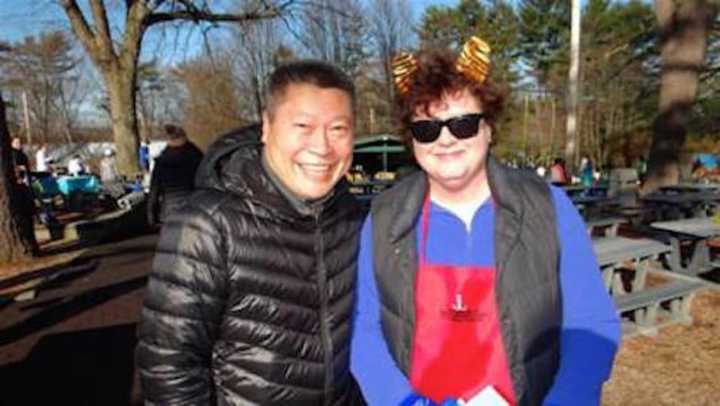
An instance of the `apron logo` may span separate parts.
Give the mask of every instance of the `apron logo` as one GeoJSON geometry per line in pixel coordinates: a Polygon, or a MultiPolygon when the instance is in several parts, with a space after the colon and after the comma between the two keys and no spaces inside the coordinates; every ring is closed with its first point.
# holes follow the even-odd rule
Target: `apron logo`
{"type": "Polygon", "coordinates": [[[469,322],[478,321],[484,317],[475,309],[468,308],[463,301],[462,294],[455,294],[455,301],[450,305],[448,309],[442,312],[444,317],[455,322],[469,322]]]}
{"type": "Polygon", "coordinates": [[[452,310],[456,312],[463,312],[467,311],[467,307],[463,304],[462,294],[457,293],[455,298],[455,302],[452,306],[452,310]]]}

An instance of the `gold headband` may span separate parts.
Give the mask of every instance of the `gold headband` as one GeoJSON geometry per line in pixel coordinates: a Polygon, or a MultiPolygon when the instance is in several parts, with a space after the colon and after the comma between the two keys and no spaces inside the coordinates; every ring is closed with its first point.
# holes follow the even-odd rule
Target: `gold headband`
{"type": "MultiPolygon", "coordinates": [[[[455,66],[457,70],[467,78],[480,84],[484,83],[490,69],[490,55],[491,49],[487,43],[478,37],[473,36],[464,44],[463,49],[458,58],[455,66]]],[[[418,63],[414,55],[407,53],[402,53],[393,58],[392,64],[393,78],[398,92],[402,95],[406,95],[410,89],[413,74],[418,70],[418,63]]]]}

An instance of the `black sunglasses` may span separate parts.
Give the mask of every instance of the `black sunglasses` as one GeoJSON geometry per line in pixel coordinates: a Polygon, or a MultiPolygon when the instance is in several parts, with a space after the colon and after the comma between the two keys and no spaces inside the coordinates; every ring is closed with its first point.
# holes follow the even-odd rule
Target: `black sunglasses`
{"type": "Polygon", "coordinates": [[[439,138],[442,128],[447,126],[451,134],[458,139],[466,139],[476,136],[478,132],[480,120],[485,118],[485,113],[473,113],[454,117],[444,120],[423,120],[415,121],[410,123],[410,128],[413,138],[420,143],[431,143],[435,141],[439,138]]]}

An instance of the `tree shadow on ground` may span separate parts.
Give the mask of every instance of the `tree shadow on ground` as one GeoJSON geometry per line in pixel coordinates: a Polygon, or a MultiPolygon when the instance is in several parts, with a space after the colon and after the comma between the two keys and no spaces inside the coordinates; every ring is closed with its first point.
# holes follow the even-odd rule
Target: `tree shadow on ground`
{"type": "Polygon", "coordinates": [[[85,227],[78,231],[79,239],[58,246],[43,248],[41,253],[41,257],[56,255],[86,248],[91,248],[106,244],[116,243],[139,237],[157,234],[157,230],[148,228],[145,226],[121,230],[105,230],[103,224],[99,224],[85,227]]]}
{"type": "Polygon", "coordinates": [[[61,322],[84,311],[100,305],[114,298],[143,287],[146,283],[148,276],[141,276],[116,284],[82,292],[77,292],[63,298],[59,301],[53,300],[34,304],[41,310],[29,317],[0,331],[0,345],[7,345],[12,343],[36,332],[61,322]]]}
{"type": "Polygon", "coordinates": [[[3,387],[0,406],[21,405],[48,405],[52,404],[75,405],[140,405],[133,355],[136,342],[136,323],[102,328],[78,331],[47,336],[41,339],[26,359],[16,363],[0,366],[0,381],[3,387]]]}

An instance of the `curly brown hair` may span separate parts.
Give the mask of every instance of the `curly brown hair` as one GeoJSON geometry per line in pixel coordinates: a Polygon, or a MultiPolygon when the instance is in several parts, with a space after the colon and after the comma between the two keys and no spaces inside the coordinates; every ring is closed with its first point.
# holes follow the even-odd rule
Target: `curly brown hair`
{"type": "Polygon", "coordinates": [[[431,49],[418,52],[415,56],[418,63],[418,69],[414,72],[408,92],[402,95],[398,94],[396,98],[396,104],[401,126],[402,137],[408,145],[413,145],[409,127],[418,108],[429,116],[429,108],[432,103],[442,99],[443,95],[456,93],[467,89],[476,99],[483,108],[486,122],[494,129],[497,121],[504,107],[504,92],[488,78],[481,84],[470,79],[458,71],[455,66],[458,55],[446,49],[431,49]]]}

